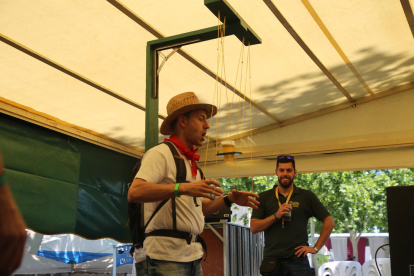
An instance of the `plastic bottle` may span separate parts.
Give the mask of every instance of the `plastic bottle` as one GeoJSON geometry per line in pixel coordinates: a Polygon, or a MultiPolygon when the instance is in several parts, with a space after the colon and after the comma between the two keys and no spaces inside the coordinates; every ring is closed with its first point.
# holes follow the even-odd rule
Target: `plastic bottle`
{"type": "Polygon", "coordinates": [[[334,254],[333,249],[330,249],[330,251],[329,262],[333,262],[334,260],[334,254]]]}

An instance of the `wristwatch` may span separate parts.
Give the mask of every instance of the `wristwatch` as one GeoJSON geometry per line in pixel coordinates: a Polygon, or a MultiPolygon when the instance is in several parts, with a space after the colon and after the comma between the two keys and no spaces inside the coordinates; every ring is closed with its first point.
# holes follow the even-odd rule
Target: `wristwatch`
{"type": "Polygon", "coordinates": [[[223,199],[226,205],[226,206],[230,208],[232,204],[232,203],[229,198],[228,195],[229,194],[227,194],[223,196],[223,199]]]}
{"type": "Polygon", "coordinates": [[[319,249],[315,246],[312,248],[315,249],[316,253],[320,252],[319,251],[319,249]]]}

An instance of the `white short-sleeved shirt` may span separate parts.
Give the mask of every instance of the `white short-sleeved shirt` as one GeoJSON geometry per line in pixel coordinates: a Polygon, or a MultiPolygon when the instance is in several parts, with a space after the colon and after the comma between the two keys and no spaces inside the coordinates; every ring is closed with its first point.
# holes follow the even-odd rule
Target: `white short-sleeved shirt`
{"type": "MultiPolygon", "coordinates": [[[[159,236],[148,236],[144,242],[144,249],[147,255],[153,259],[172,261],[187,262],[193,261],[201,258],[203,254],[202,245],[197,242],[189,244],[183,239],[159,236]]],[[[149,150],[144,156],[140,168],[136,177],[152,183],[160,183],[159,185],[176,183],[176,167],[174,159],[168,146],[163,143],[149,150]]],[[[197,208],[192,197],[183,195],[176,199],[176,206],[177,230],[200,235],[204,227],[204,216],[202,212],[202,197],[197,198],[197,208]]],[[[173,229],[172,210],[172,204],[170,199],[158,212],[147,227],[146,233],[162,229],[173,229]]],[[[144,204],[144,221],[147,222],[161,201],[144,204]]],[[[197,176],[194,180],[191,173],[191,161],[181,154],[185,162],[187,173],[186,181],[193,182],[201,179],[198,171],[197,176]]]]}

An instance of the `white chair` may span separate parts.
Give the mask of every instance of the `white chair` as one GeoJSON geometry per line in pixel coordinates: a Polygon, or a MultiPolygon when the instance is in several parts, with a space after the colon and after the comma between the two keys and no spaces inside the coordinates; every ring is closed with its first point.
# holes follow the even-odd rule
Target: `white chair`
{"type": "MultiPolygon", "coordinates": [[[[362,265],[362,270],[363,276],[380,276],[376,267],[375,261],[376,260],[372,259],[367,261],[362,265]]],[[[390,258],[377,258],[378,267],[379,267],[382,276],[391,276],[390,258]]]]}
{"type": "Polygon", "coordinates": [[[335,261],[333,262],[329,262],[322,264],[319,268],[318,272],[319,276],[339,276],[338,266],[340,262],[339,261],[335,261]]]}
{"type": "Polygon", "coordinates": [[[338,265],[338,268],[339,276],[362,276],[361,264],[359,262],[353,261],[340,261],[338,265]]]}

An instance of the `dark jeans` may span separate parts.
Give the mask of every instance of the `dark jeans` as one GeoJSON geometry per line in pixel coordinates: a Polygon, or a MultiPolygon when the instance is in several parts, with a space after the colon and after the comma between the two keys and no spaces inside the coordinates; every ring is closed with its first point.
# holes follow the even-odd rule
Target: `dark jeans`
{"type": "Polygon", "coordinates": [[[135,263],[136,271],[136,276],[203,276],[201,265],[201,259],[190,262],[176,262],[152,259],[147,256],[147,259],[139,263],[135,263]]]}
{"type": "Polygon", "coordinates": [[[287,263],[283,263],[281,267],[281,271],[280,276],[311,276],[311,271],[308,259],[307,257],[304,258],[302,257],[294,261],[287,263]]]}

